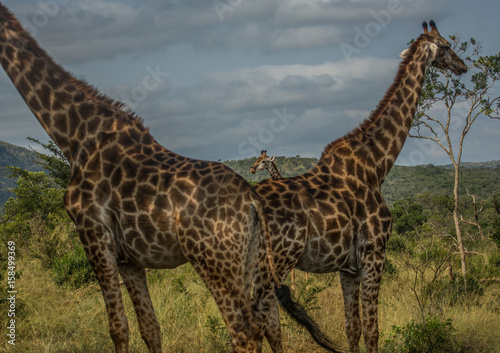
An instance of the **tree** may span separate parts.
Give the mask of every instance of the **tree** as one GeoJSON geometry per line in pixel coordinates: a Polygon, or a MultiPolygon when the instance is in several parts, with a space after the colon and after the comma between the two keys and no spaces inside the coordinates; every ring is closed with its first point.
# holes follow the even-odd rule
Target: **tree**
{"type": "Polygon", "coordinates": [[[63,200],[64,190],[57,186],[51,178],[43,172],[30,172],[14,167],[9,167],[12,177],[18,177],[17,187],[12,190],[15,196],[10,198],[5,204],[4,217],[4,230],[5,234],[16,234],[21,237],[29,238],[33,232],[31,228],[35,220],[42,220],[50,230],[63,218],[67,217],[62,201],[63,200]]]}
{"type": "Polygon", "coordinates": [[[492,230],[491,238],[496,244],[499,249],[500,249],[500,192],[493,195],[492,198],[495,215],[492,224],[493,232],[492,230]]]}
{"type": "Polygon", "coordinates": [[[500,53],[492,56],[480,56],[481,44],[472,38],[462,43],[458,37],[450,36],[454,51],[463,58],[468,66],[470,74],[455,78],[450,71],[432,68],[427,72],[413,128],[410,137],[425,139],[435,142],[448,155],[454,168],[454,200],[453,215],[456,234],[456,242],[460,256],[462,273],[465,279],[467,272],[465,253],[462,239],[458,209],[459,204],[458,191],[460,175],[459,173],[463,149],[464,140],[474,122],[479,118],[499,119],[500,103],[500,96],[495,96],[493,88],[500,78],[500,53]],[[457,143],[453,143],[454,132],[462,130],[457,143]],[[444,108],[445,113],[440,116],[436,107],[444,108]],[[469,78],[469,82],[465,82],[464,76],[469,78]]]}
{"type": "Polygon", "coordinates": [[[417,231],[418,227],[422,226],[427,219],[423,212],[423,207],[413,199],[408,197],[400,200],[394,203],[394,207],[391,211],[394,221],[393,223],[397,232],[402,235],[407,235],[417,231]]]}
{"type": "Polygon", "coordinates": [[[33,139],[29,139],[49,150],[51,154],[45,154],[35,151],[39,159],[37,163],[44,167],[48,172],[30,172],[18,167],[6,167],[10,172],[10,177],[17,179],[17,186],[11,191],[14,195],[5,203],[4,212],[0,219],[0,238],[3,242],[14,240],[20,249],[34,257],[40,259],[44,267],[51,267],[55,258],[73,248],[72,244],[77,238],[76,230],[67,213],[63,204],[63,199],[70,173],[69,165],[57,146],[51,142],[45,144],[33,139]]]}
{"type": "Polygon", "coordinates": [[[52,154],[41,153],[30,147],[31,150],[37,155],[38,159],[36,162],[46,170],[55,183],[64,189],[68,186],[71,176],[71,172],[69,163],[67,159],[54,142],[50,140],[46,143],[43,143],[36,139],[29,137],[27,139],[41,146],[46,150],[47,150],[52,154]]]}

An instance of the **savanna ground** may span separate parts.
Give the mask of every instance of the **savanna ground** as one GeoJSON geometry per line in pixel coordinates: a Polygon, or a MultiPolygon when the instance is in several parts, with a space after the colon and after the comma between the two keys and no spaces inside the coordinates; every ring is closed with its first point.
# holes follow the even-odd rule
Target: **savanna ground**
{"type": "MultiPolygon", "coordinates": [[[[404,342],[409,339],[430,339],[427,335],[436,336],[441,348],[428,348],[428,352],[500,352],[500,283],[473,281],[475,285],[481,286],[481,290],[474,289],[466,293],[462,289],[442,284],[448,281],[448,262],[443,263],[437,278],[432,279],[442,259],[435,261],[440,254],[421,253],[417,259],[414,252],[389,251],[389,263],[382,283],[379,304],[380,342],[381,352],[419,352],[404,342]],[[429,322],[428,332],[410,325],[429,322]],[[440,286],[431,297],[430,291],[440,286]],[[428,262],[426,256],[435,257],[428,262]]],[[[56,285],[52,274],[43,269],[40,260],[24,256],[17,261],[18,278],[15,285],[18,291],[16,305],[16,336],[15,347],[7,343],[7,305],[3,303],[1,313],[0,352],[113,352],[112,342],[108,334],[107,318],[102,297],[96,284],[90,284],[76,289],[56,285]]],[[[188,264],[173,270],[155,270],[148,273],[151,295],[162,331],[163,351],[168,352],[230,352],[227,332],[213,299],[193,269],[188,264]]],[[[303,273],[298,272],[295,295],[309,310],[328,336],[345,347],[343,303],[338,274],[310,275],[307,283],[303,273]]],[[[296,325],[285,313],[281,314],[284,347],[287,352],[322,352],[303,329],[296,325]]],[[[140,336],[130,299],[124,287],[123,292],[130,329],[130,353],[148,352],[140,336]]],[[[471,267],[486,267],[489,256],[499,252],[491,244],[483,249],[486,254],[471,261],[471,267]]],[[[264,352],[271,352],[266,342],[264,352]]],[[[394,246],[399,247],[397,235],[394,246]]]]}

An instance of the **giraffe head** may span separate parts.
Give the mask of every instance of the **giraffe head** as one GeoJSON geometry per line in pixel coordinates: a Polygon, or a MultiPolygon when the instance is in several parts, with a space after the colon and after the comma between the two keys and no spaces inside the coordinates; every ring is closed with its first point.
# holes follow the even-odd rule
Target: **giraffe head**
{"type": "MultiPolygon", "coordinates": [[[[442,37],[436,27],[435,22],[431,19],[430,24],[431,30],[429,31],[425,20],[422,24],[424,32],[419,38],[424,44],[429,53],[427,67],[432,66],[441,69],[450,69],[455,75],[460,75],[467,72],[467,67],[465,64],[451,48],[450,43],[442,37]]],[[[403,59],[405,57],[409,49],[405,49],[400,55],[403,59]]]]}
{"type": "Polygon", "coordinates": [[[276,156],[269,157],[266,150],[262,150],[261,153],[261,157],[260,155],[255,163],[254,163],[250,169],[250,172],[254,174],[258,171],[260,170],[267,169],[267,164],[274,161],[275,157],[276,156]]]}

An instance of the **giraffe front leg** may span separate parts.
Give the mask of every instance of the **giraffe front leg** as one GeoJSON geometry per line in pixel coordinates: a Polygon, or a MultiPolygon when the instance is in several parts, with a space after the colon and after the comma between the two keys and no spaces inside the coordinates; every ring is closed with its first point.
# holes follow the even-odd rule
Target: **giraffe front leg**
{"type": "Polygon", "coordinates": [[[360,280],[358,276],[344,272],[340,272],[340,276],[344,299],[345,313],[345,324],[346,334],[349,346],[350,353],[359,353],[359,342],[361,334],[361,322],[359,314],[359,302],[360,280]]]}
{"type": "Polygon", "coordinates": [[[129,342],[129,329],[121,294],[119,274],[115,256],[113,251],[110,251],[106,244],[98,244],[102,248],[96,253],[91,253],[86,246],[85,249],[88,258],[97,276],[104,300],[108,317],[110,334],[115,346],[115,353],[127,353],[129,342]]]}
{"type": "Polygon", "coordinates": [[[160,326],[157,320],[151,300],[148,289],[146,274],[144,268],[129,264],[120,264],[119,268],[120,273],[130,295],[136,314],[141,334],[142,337],[151,353],[161,353],[161,339],[160,326]]]}

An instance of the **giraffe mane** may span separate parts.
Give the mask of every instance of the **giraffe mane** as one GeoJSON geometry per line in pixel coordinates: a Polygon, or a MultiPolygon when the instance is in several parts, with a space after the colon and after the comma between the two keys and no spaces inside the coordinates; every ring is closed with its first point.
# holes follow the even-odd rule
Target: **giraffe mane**
{"type": "Polygon", "coordinates": [[[402,80],[405,74],[407,66],[412,59],[418,47],[418,44],[425,38],[429,38],[429,34],[421,34],[409,48],[403,60],[399,65],[397,73],[393,82],[379,103],[376,109],[372,112],[368,118],[363,121],[360,125],[350,132],[341,137],[338,138],[327,145],[324,149],[320,158],[321,159],[335,150],[338,145],[345,141],[356,138],[367,130],[371,126],[379,120],[392,99],[394,94],[402,80]]]}
{"type": "Polygon", "coordinates": [[[28,43],[30,51],[37,57],[49,63],[52,69],[57,71],[62,81],[67,82],[81,92],[88,98],[106,105],[113,109],[120,110],[127,116],[130,118],[130,122],[134,122],[140,125],[143,125],[143,119],[129,109],[125,103],[114,99],[102,93],[96,88],[84,80],[75,77],[60,65],[54,61],[52,57],[42,48],[38,44],[22,25],[9,9],[7,9],[0,1],[0,21],[4,21],[7,23],[7,27],[14,31],[28,43]]]}

